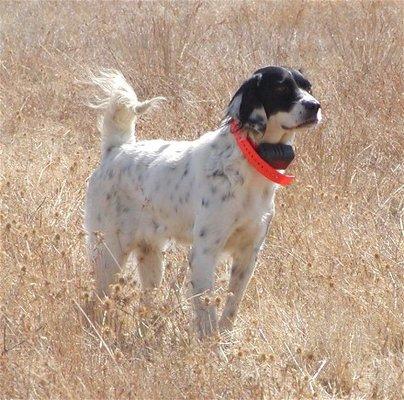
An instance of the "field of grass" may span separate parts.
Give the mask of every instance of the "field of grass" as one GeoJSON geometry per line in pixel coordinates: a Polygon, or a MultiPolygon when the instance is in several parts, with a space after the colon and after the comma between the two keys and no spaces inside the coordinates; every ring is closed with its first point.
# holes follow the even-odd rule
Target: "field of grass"
{"type": "MultiPolygon", "coordinates": [[[[0,399],[400,399],[403,394],[403,153],[403,4],[399,2],[214,1],[56,2],[0,0],[0,399]],[[86,180],[100,160],[100,139],[96,127],[96,115],[84,105],[89,90],[80,83],[89,68],[108,67],[119,68],[132,83],[141,99],[159,95],[169,98],[163,107],[138,122],[139,138],[193,138],[217,126],[229,100],[242,81],[254,70],[269,63],[302,68],[314,85],[314,93],[323,105],[324,122],[318,130],[299,133],[293,167],[297,183],[277,193],[277,213],[237,320],[233,337],[198,342],[193,330],[185,249],[174,247],[167,251],[164,284],[156,293],[155,309],[139,307],[139,286],[128,270],[122,277],[113,297],[104,304],[104,320],[97,326],[88,322],[84,314],[94,284],[86,257],[83,227],[83,209],[86,180]],[[140,329],[140,320],[146,321],[149,329],[140,329]]],[[[221,304],[226,291],[227,264],[219,267],[217,300],[221,304]]]]}

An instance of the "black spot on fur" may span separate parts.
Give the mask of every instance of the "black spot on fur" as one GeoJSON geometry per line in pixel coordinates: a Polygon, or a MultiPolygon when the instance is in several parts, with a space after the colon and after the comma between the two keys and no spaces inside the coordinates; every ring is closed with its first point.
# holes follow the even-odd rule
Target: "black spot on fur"
{"type": "Polygon", "coordinates": [[[157,231],[159,227],[159,224],[154,220],[152,220],[153,227],[155,231],[157,231]]]}
{"type": "Polygon", "coordinates": [[[200,238],[201,237],[205,237],[206,235],[206,229],[204,228],[202,228],[199,233],[200,238]]]}
{"type": "Polygon", "coordinates": [[[189,167],[190,163],[191,162],[187,161],[185,167],[184,171],[182,176],[183,178],[188,175],[189,171],[189,167]]]}
{"type": "Polygon", "coordinates": [[[106,200],[110,200],[111,199],[111,195],[109,192],[106,196],[106,200]]]}
{"type": "Polygon", "coordinates": [[[220,157],[223,157],[225,154],[226,153],[229,153],[229,154],[226,154],[226,158],[227,157],[231,155],[230,154],[230,150],[231,150],[233,146],[231,145],[227,145],[224,150],[222,150],[219,154],[220,157]]]}
{"type": "Polygon", "coordinates": [[[202,201],[202,207],[207,208],[209,207],[209,200],[205,198],[203,198],[202,201]]]}
{"type": "Polygon", "coordinates": [[[215,170],[212,174],[212,176],[219,177],[219,176],[222,177],[224,176],[224,174],[222,170],[215,170]]]}
{"type": "Polygon", "coordinates": [[[236,171],[236,175],[240,185],[242,186],[243,185],[245,180],[244,179],[244,178],[240,173],[239,171],[236,171]]]}

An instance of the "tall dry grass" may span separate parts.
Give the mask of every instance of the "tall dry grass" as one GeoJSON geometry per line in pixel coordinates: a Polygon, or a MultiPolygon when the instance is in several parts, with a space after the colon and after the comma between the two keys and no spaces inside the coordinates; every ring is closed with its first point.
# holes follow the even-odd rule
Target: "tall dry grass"
{"type": "MultiPolygon", "coordinates": [[[[308,2],[304,1],[204,2],[17,2],[0,0],[0,208],[0,399],[148,399],[161,398],[184,399],[298,399],[305,398],[400,399],[403,391],[403,203],[402,2],[308,2]],[[174,247],[166,253],[166,276],[153,311],[139,307],[139,287],[128,275],[123,276],[113,298],[104,305],[106,318],[99,326],[90,325],[82,312],[91,294],[92,278],[85,254],[82,225],[82,210],[86,179],[99,161],[100,145],[95,116],[82,105],[87,91],[78,84],[88,67],[116,67],[131,80],[141,98],[164,94],[169,100],[165,108],[140,121],[137,134],[142,138],[193,138],[218,124],[228,100],[243,79],[255,69],[268,63],[302,67],[314,83],[315,93],[323,105],[325,121],[319,130],[300,134],[297,142],[296,185],[278,192],[276,217],[238,319],[234,336],[217,350],[224,337],[197,343],[192,328],[192,311],[187,298],[187,273],[185,251],[174,247]],[[149,329],[139,329],[141,319],[149,329]]],[[[225,291],[226,264],[218,270],[219,304],[225,291]]]]}

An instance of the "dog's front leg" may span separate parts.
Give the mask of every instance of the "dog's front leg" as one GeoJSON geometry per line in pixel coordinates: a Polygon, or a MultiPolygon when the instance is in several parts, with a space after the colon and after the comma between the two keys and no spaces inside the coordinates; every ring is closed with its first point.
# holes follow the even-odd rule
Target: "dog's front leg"
{"type": "Polygon", "coordinates": [[[198,241],[193,247],[190,259],[192,292],[196,318],[197,329],[200,336],[210,335],[217,330],[217,316],[215,303],[211,297],[214,288],[215,278],[215,271],[217,260],[217,251],[206,246],[203,241],[198,241]]]}
{"type": "Polygon", "coordinates": [[[228,214],[226,218],[223,217],[224,213],[220,209],[220,213],[201,213],[194,226],[192,251],[190,256],[191,278],[191,282],[193,294],[193,299],[196,317],[196,323],[198,332],[201,337],[214,333],[217,329],[217,319],[216,306],[212,297],[215,281],[215,271],[219,255],[227,239],[230,228],[228,221],[233,221],[233,216],[228,214]],[[221,225],[216,222],[222,220],[221,225]]]}
{"type": "Polygon", "coordinates": [[[219,324],[219,330],[222,332],[232,330],[237,313],[241,302],[250,279],[253,273],[256,261],[257,255],[260,249],[263,239],[263,238],[253,243],[251,243],[240,249],[234,253],[229,286],[229,293],[219,324]]]}

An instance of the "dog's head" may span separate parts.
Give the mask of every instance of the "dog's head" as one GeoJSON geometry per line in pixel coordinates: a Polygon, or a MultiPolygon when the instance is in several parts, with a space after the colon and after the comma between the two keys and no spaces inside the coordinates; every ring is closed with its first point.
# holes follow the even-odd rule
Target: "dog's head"
{"type": "Polygon", "coordinates": [[[311,95],[311,84],[298,70],[270,66],[257,70],[248,80],[244,82],[235,94],[229,104],[227,115],[238,120],[245,129],[257,132],[263,137],[268,130],[287,131],[293,129],[305,127],[316,124],[321,121],[321,110],[320,103],[311,95]]]}

